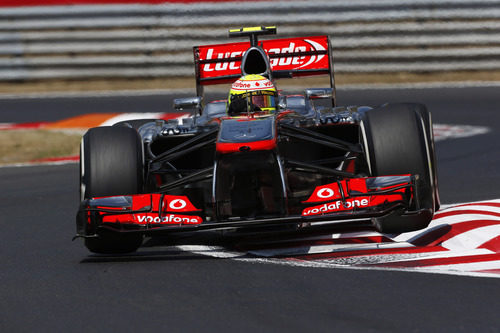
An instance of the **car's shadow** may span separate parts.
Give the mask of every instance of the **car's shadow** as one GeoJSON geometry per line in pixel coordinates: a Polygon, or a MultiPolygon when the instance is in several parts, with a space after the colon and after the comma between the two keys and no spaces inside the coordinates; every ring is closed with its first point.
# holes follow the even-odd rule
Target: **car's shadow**
{"type": "Polygon", "coordinates": [[[96,254],[90,255],[86,258],[80,261],[81,264],[96,263],[124,262],[167,261],[176,261],[199,260],[219,260],[225,258],[218,258],[207,256],[201,254],[197,255],[190,252],[166,250],[157,250],[151,251],[147,250],[130,254],[116,255],[100,255],[96,254]]]}
{"type": "Polygon", "coordinates": [[[195,234],[191,233],[171,235],[167,237],[162,237],[146,238],[143,244],[137,252],[124,254],[91,254],[87,257],[81,260],[80,263],[95,263],[118,262],[166,261],[204,260],[215,260],[226,259],[203,254],[203,250],[196,253],[180,248],[183,245],[215,246],[220,247],[222,251],[226,248],[229,252],[232,248],[229,241],[219,233],[209,232],[204,232],[195,234]]]}
{"type": "MultiPolygon", "coordinates": [[[[147,238],[139,250],[133,253],[112,255],[92,254],[80,261],[80,263],[131,262],[156,261],[216,260],[238,258],[262,258],[261,250],[292,247],[300,247],[307,255],[309,246],[318,245],[325,245],[325,235],[329,242],[339,243],[335,239],[330,237],[332,233],[362,231],[371,232],[373,231],[362,226],[358,228],[340,226],[330,227],[326,228],[321,227],[298,230],[285,229],[264,231],[222,233],[218,232],[198,232],[186,234],[175,234],[163,237],[147,238]],[[320,240],[315,240],[318,236],[320,240]]],[[[277,258],[291,256],[288,254],[280,255],[278,250],[273,256],[277,258]]]]}

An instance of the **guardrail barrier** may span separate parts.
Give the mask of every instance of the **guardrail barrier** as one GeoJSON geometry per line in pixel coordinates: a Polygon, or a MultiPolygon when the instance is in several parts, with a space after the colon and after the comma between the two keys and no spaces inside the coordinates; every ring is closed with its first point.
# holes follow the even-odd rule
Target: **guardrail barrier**
{"type": "Polygon", "coordinates": [[[336,73],[385,73],[406,72],[415,73],[455,71],[500,70],[500,0],[381,0],[319,1],[198,2],[151,4],[123,4],[17,7],[0,7],[0,81],[20,81],[58,79],[177,77],[194,75],[192,46],[227,41],[227,30],[234,27],[264,25],[278,25],[278,37],[326,34],[331,35],[336,73]]]}

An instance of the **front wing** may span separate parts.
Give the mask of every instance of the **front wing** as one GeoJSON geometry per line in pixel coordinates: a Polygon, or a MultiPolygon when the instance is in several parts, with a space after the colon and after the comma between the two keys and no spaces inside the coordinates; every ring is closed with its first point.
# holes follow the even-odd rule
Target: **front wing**
{"type": "Polygon", "coordinates": [[[432,212],[420,208],[418,200],[418,183],[415,176],[409,175],[389,176],[347,179],[316,187],[307,200],[303,201],[302,214],[268,218],[242,219],[235,217],[228,220],[221,221],[205,216],[205,212],[192,204],[188,197],[157,193],[93,198],[82,201],[77,216],[77,237],[97,237],[100,230],[106,229],[112,231],[124,233],[141,233],[148,236],[156,234],[176,232],[204,230],[218,230],[249,227],[262,227],[292,224],[304,225],[349,223],[368,222],[375,224],[377,219],[386,217],[399,219],[403,223],[409,220],[428,218],[432,212]]]}

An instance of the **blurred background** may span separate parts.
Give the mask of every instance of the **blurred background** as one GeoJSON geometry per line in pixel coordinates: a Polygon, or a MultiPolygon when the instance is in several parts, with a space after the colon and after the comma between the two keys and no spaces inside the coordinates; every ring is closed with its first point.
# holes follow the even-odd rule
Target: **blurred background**
{"type": "MultiPolygon", "coordinates": [[[[322,35],[330,35],[333,54],[339,105],[379,105],[383,103],[416,101],[426,104],[433,113],[435,122],[478,125],[484,133],[486,126],[497,123],[497,93],[500,80],[500,0],[368,0],[258,1],[192,0],[176,1],[152,0],[0,0],[0,164],[43,160],[68,156],[76,161],[81,134],[90,127],[105,125],[127,118],[154,118],[170,117],[173,98],[195,95],[193,46],[247,40],[243,39],[228,39],[228,29],[247,26],[276,25],[279,33],[268,38],[322,35]],[[470,118],[470,109],[476,110],[474,118],[470,118]],[[419,91],[421,87],[433,88],[419,91]]],[[[326,77],[279,80],[279,89],[300,91],[306,87],[329,85],[326,77]]],[[[220,85],[207,89],[207,100],[226,98],[229,85],[220,85]]],[[[460,126],[459,135],[468,132],[460,126]]]]}
{"type": "Polygon", "coordinates": [[[240,1],[80,0],[2,0],[0,6],[0,93],[72,90],[194,88],[194,72],[192,47],[196,45],[227,42],[227,29],[244,26],[278,25],[278,37],[326,34],[331,36],[334,57],[337,85],[368,83],[396,83],[441,81],[500,81],[500,0],[422,0],[240,1]]]}

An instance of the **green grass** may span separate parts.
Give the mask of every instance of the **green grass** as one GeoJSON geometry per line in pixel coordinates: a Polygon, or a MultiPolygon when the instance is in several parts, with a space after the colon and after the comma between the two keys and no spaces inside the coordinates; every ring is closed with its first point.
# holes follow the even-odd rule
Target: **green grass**
{"type": "Polygon", "coordinates": [[[78,154],[81,137],[81,133],[73,133],[49,130],[2,130],[0,133],[0,165],[29,162],[35,160],[54,157],[74,156],[78,154]]]}

